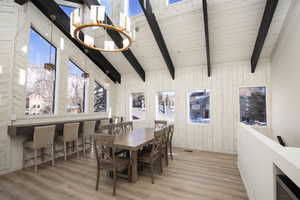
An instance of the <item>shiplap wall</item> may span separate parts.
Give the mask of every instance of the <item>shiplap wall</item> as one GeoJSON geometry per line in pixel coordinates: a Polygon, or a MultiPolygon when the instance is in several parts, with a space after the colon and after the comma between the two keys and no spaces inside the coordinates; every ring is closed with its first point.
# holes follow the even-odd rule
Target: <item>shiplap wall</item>
{"type": "MultiPolygon", "coordinates": [[[[146,114],[146,120],[142,121],[138,121],[134,123],[135,127],[153,127],[156,113],[156,96],[158,91],[175,91],[175,105],[176,109],[175,126],[174,145],[185,148],[228,153],[237,153],[237,127],[239,120],[239,87],[250,86],[266,86],[268,94],[267,100],[268,102],[268,116],[269,116],[270,105],[269,72],[269,60],[263,60],[259,65],[255,74],[250,74],[250,64],[248,61],[213,65],[211,78],[207,78],[207,71],[206,66],[201,66],[185,68],[176,68],[176,80],[172,80],[168,71],[161,70],[148,72],[146,74],[146,82],[142,82],[135,74],[122,75],[122,85],[119,85],[116,90],[116,114],[124,116],[129,120],[129,97],[131,92],[145,92],[146,114]],[[201,89],[210,89],[210,106],[211,124],[191,124],[187,122],[188,117],[187,108],[187,96],[191,91],[201,89]]],[[[268,127],[259,128],[265,135],[270,135],[269,128],[271,121],[270,117],[268,119],[268,127]]]]}
{"type": "Polygon", "coordinates": [[[7,125],[11,123],[17,124],[34,122],[39,121],[50,121],[60,119],[77,119],[86,118],[94,116],[108,116],[112,111],[112,106],[115,105],[114,100],[114,84],[108,80],[105,74],[94,64],[71,42],[53,24],[53,30],[52,43],[57,49],[56,101],[55,105],[56,114],[52,116],[25,116],[25,102],[26,96],[25,92],[26,82],[26,74],[28,62],[28,56],[30,28],[32,26],[42,35],[51,42],[51,23],[30,1],[21,7],[12,0],[0,1],[0,42],[1,46],[0,53],[0,83],[0,114],[0,174],[15,170],[22,168],[22,164],[23,148],[22,143],[25,139],[21,137],[10,138],[7,134],[7,125]],[[88,109],[85,113],[77,114],[66,113],[67,93],[68,62],[70,58],[85,71],[90,74],[87,91],[88,93],[87,99],[88,109]],[[109,103],[108,110],[111,112],[101,113],[93,113],[93,106],[94,97],[93,93],[95,79],[108,89],[109,99],[109,103]],[[12,122],[11,118],[14,114],[17,120],[12,122]]]}

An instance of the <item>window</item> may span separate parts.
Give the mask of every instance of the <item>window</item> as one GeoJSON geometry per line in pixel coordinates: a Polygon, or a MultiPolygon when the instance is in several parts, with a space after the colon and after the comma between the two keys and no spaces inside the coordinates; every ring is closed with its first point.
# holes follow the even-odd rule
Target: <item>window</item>
{"type": "Polygon", "coordinates": [[[183,0],[168,0],[168,3],[171,4],[178,3],[176,2],[181,2],[183,0]]]}
{"type": "Polygon", "coordinates": [[[68,101],[67,112],[75,113],[79,113],[84,112],[85,108],[84,109],[85,101],[85,78],[87,77],[85,72],[80,69],[74,62],[70,61],[69,60],[68,73],[69,73],[68,78],[68,101]]]}
{"type": "Polygon", "coordinates": [[[189,99],[189,121],[193,123],[209,123],[210,121],[210,94],[209,90],[199,90],[191,93],[190,92],[189,99]]]}
{"type": "Polygon", "coordinates": [[[132,93],[131,96],[130,100],[131,102],[131,120],[145,120],[145,115],[146,111],[145,106],[145,98],[144,93],[132,93]]]}
{"type": "Polygon", "coordinates": [[[167,91],[163,91],[165,92],[158,92],[157,99],[157,114],[156,119],[159,120],[174,121],[175,119],[175,92],[167,91]]]}
{"type": "Polygon", "coordinates": [[[103,87],[97,82],[95,82],[94,97],[94,112],[106,112],[107,110],[107,90],[103,87]]]}
{"type": "Polygon", "coordinates": [[[107,16],[111,17],[112,11],[112,0],[98,0],[98,2],[101,6],[105,6],[105,12],[107,16]]]}
{"type": "Polygon", "coordinates": [[[30,32],[29,57],[29,64],[27,68],[26,96],[26,106],[25,115],[48,115],[54,113],[55,84],[55,76],[56,52],[56,48],[38,33],[33,29],[31,28],[30,32]]]}
{"type": "Polygon", "coordinates": [[[60,8],[64,11],[66,15],[70,17],[72,12],[76,9],[78,8],[74,7],[68,6],[63,5],[59,5],[60,8]]]}
{"type": "Polygon", "coordinates": [[[139,0],[128,0],[128,16],[136,16],[142,13],[143,11],[140,5],[139,0]]]}
{"type": "Polygon", "coordinates": [[[263,126],[267,125],[266,118],[266,88],[264,87],[247,87],[243,88],[240,88],[240,118],[241,122],[242,122],[249,125],[259,125],[263,126]]]}

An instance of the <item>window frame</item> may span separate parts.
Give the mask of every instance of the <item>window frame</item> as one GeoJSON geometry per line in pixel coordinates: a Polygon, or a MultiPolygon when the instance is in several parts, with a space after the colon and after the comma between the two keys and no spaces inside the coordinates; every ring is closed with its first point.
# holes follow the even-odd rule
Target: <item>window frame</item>
{"type": "MultiPolygon", "coordinates": [[[[25,114],[26,118],[45,118],[53,116],[55,116],[57,113],[56,106],[57,108],[56,102],[57,104],[57,81],[58,83],[57,77],[58,69],[57,71],[58,64],[57,66],[58,60],[58,48],[44,36],[37,30],[33,24],[31,24],[29,30],[28,49],[27,55],[28,63],[29,65],[29,59],[30,33],[32,29],[35,33],[36,33],[48,43],[55,49],[55,58],[54,62],[55,68],[53,86],[53,100],[52,113],[48,115],[44,114],[36,115],[29,115],[31,114],[26,115],[26,114],[24,111],[24,116],[25,114]]],[[[26,94],[27,86],[27,80],[28,66],[27,64],[26,71],[25,92],[26,94]]],[[[25,110],[26,112],[26,103],[27,95],[25,95],[25,110]]]]}
{"type": "Polygon", "coordinates": [[[183,3],[189,0],[182,0],[178,2],[170,3],[170,0],[166,0],[166,6],[169,7],[174,5],[178,5],[183,3]]]}
{"type": "Polygon", "coordinates": [[[159,101],[158,103],[159,94],[165,92],[173,92],[174,94],[174,100],[175,108],[174,119],[172,120],[166,120],[169,122],[175,122],[176,118],[176,94],[175,90],[171,91],[172,90],[164,90],[160,91],[157,91],[156,94],[156,100],[155,104],[156,102],[155,108],[156,110],[155,115],[156,113],[155,118],[157,120],[161,120],[163,119],[158,119],[158,115],[159,111],[158,112],[159,101]]]}
{"type": "MultiPolygon", "coordinates": [[[[76,115],[77,114],[83,114],[88,112],[88,106],[86,104],[87,100],[86,99],[88,96],[89,95],[85,93],[88,91],[86,85],[87,87],[86,79],[84,79],[83,92],[83,111],[78,113],[67,112],[67,113],[72,115],[72,114],[76,115]]],[[[68,64],[68,69],[69,67],[69,63],[71,62],[79,69],[84,73],[88,73],[84,70],[78,65],[76,63],[72,58],[69,58],[68,61],[69,61],[68,64]]],[[[67,94],[67,98],[69,98],[69,94],[67,94]]],[[[67,89],[69,86],[68,84],[67,89]]],[[[68,74],[69,75],[69,71],[68,74]]],[[[69,76],[67,77],[69,78],[69,76]]],[[[68,104],[67,106],[69,106],[68,104]]]]}
{"type": "Polygon", "coordinates": [[[191,125],[204,126],[210,126],[212,123],[211,106],[211,89],[194,89],[196,90],[192,90],[187,93],[187,124],[191,125]],[[202,122],[192,122],[190,119],[190,98],[191,94],[196,92],[198,91],[202,91],[204,90],[209,91],[209,121],[208,123],[202,122]]]}
{"type": "Polygon", "coordinates": [[[268,116],[270,116],[269,109],[268,101],[269,97],[268,93],[269,91],[268,86],[264,85],[242,85],[237,88],[238,103],[238,122],[241,123],[242,123],[248,126],[260,128],[267,128],[269,127],[269,123],[268,116]],[[261,87],[265,88],[266,92],[265,93],[266,109],[266,125],[258,125],[256,124],[252,125],[246,124],[241,121],[241,115],[240,108],[241,110],[240,97],[240,89],[245,88],[259,88],[261,87]]]}
{"type": "Polygon", "coordinates": [[[80,17],[81,15],[80,19],[82,23],[83,19],[83,5],[82,5],[78,3],[68,1],[62,0],[55,0],[56,3],[60,6],[60,5],[63,6],[77,8],[79,9],[80,17]]]}
{"type": "Polygon", "coordinates": [[[129,97],[129,120],[135,122],[136,122],[146,121],[147,117],[146,119],[146,109],[147,111],[146,102],[146,96],[145,92],[130,92],[129,97]],[[133,119],[133,107],[132,103],[133,97],[132,99],[132,94],[136,94],[137,93],[143,93],[145,100],[145,115],[144,119],[133,119]]]}
{"type": "MultiPolygon", "coordinates": [[[[105,100],[106,98],[105,102],[106,106],[105,104],[105,111],[95,111],[94,107],[95,105],[93,101],[93,105],[94,104],[93,108],[93,112],[96,113],[107,113],[108,111],[109,106],[107,105],[109,105],[108,98],[109,100],[108,96],[109,92],[107,88],[102,85],[104,84],[100,84],[99,81],[95,80],[94,79],[95,87],[96,87],[97,84],[101,87],[106,91],[106,96],[105,100]]],[[[95,94],[93,94],[94,96],[94,101],[95,99],[95,94]]],[[[95,88],[94,89],[95,92],[95,88]]]]}

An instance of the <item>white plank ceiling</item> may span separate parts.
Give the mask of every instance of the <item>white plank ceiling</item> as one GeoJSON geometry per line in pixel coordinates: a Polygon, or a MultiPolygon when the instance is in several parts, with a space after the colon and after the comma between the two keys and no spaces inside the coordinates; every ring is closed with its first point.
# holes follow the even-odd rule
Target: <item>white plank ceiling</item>
{"type": "MultiPolygon", "coordinates": [[[[208,0],[208,11],[211,54],[211,60],[213,64],[220,63],[250,60],[265,6],[266,0],[208,0]]],[[[206,64],[205,41],[203,17],[201,1],[186,0],[182,2],[156,11],[155,12],[157,19],[174,64],[175,68],[192,67],[206,64]]],[[[161,69],[168,69],[156,43],[153,35],[144,15],[137,16],[132,19],[135,23],[138,30],[136,33],[136,41],[131,48],[133,53],[146,71],[161,69]]],[[[261,58],[269,57],[272,53],[286,16],[290,4],[290,0],[279,1],[263,50],[261,58]]],[[[121,74],[130,73],[135,73],[132,67],[121,53],[104,53],[105,57],[112,63],[121,74]]]]}

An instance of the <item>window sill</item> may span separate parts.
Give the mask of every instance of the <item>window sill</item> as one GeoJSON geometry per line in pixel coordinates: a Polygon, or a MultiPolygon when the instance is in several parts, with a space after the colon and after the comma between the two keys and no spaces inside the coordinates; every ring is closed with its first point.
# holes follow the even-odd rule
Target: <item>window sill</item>
{"type": "Polygon", "coordinates": [[[211,126],[211,122],[207,123],[197,123],[193,122],[189,122],[186,124],[193,126],[200,126],[207,127],[211,126]]]}

